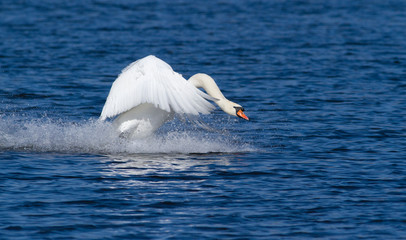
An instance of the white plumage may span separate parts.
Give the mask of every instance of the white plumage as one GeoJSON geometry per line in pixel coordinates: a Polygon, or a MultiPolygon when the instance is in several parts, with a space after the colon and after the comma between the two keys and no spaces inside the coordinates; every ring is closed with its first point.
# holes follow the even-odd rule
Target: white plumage
{"type": "Polygon", "coordinates": [[[249,120],[244,114],[241,106],[226,99],[212,78],[205,74],[196,74],[187,81],[178,73],[174,72],[172,68],[166,63],[157,57],[150,55],[134,62],[124,69],[117,79],[113,83],[100,117],[101,120],[115,117],[114,124],[120,133],[136,137],[144,137],[150,135],[166,121],[172,118],[174,113],[197,115],[200,113],[207,114],[215,108],[208,100],[214,101],[222,110],[231,115],[237,116],[249,120]],[[199,90],[200,87],[205,89],[207,94],[199,90]]]}
{"type": "Polygon", "coordinates": [[[134,62],[124,69],[113,84],[101,114],[101,120],[108,118],[114,117],[144,103],[149,103],[162,110],[176,113],[197,115],[200,113],[207,114],[215,108],[207,99],[213,100],[213,98],[199,90],[190,83],[179,74],[175,72],[167,63],[154,56],[148,56],[134,62]]]}

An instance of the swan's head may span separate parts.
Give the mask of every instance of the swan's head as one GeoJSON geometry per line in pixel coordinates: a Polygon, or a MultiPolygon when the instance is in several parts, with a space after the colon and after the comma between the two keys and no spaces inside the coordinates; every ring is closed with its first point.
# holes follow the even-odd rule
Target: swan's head
{"type": "Polygon", "coordinates": [[[250,120],[249,119],[244,113],[244,108],[240,105],[225,99],[222,101],[218,101],[217,103],[224,112],[230,115],[235,116],[242,118],[246,120],[250,120]]]}

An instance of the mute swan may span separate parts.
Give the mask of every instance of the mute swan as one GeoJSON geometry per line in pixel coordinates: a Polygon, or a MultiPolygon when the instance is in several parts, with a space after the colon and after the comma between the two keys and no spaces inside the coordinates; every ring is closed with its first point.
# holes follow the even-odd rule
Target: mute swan
{"type": "Polygon", "coordinates": [[[127,66],[113,83],[99,119],[103,120],[117,116],[113,123],[117,128],[120,133],[136,137],[144,137],[150,135],[164,123],[173,117],[174,113],[197,115],[200,113],[207,114],[215,108],[208,100],[214,101],[225,113],[248,120],[248,117],[244,114],[242,106],[226,99],[214,81],[209,75],[200,73],[194,75],[187,81],[178,73],[174,72],[170,65],[155,56],[151,55],[138,60],[127,66]],[[203,88],[207,93],[202,92],[197,88],[203,88]]]}

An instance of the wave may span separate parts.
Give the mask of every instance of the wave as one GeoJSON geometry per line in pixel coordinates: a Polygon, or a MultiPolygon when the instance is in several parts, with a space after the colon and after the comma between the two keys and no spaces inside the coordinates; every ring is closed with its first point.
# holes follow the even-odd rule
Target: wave
{"type": "Polygon", "coordinates": [[[81,153],[104,154],[124,154],[147,153],[200,153],[223,152],[227,153],[236,152],[245,152],[254,150],[247,143],[243,143],[239,140],[229,134],[222,134],[218,132],[206,132],[201,129],[185,129],[182,127],[172,125],[147,138],[139,139],[128,139],[119,137],[117,133],[110,122],[103,122],[93,119],[78,122],[74,122],[63,120],[53,120],[48,118],[34,119],[26,119],[16,116],[10,117],[0,116],[0,150],[9,150],[39,152],[81,153]]]}

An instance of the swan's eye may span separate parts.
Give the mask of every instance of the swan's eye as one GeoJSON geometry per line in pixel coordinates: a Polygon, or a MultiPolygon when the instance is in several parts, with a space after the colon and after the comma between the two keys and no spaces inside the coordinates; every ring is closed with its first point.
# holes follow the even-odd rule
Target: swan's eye
{"type": "Polygon", "coordinates": [[[244,111],[244,108],[243,107],[239,107],[235,106],[233,107],[237,110],[235,111],[238,112],[240,110],[244,111]]]}

